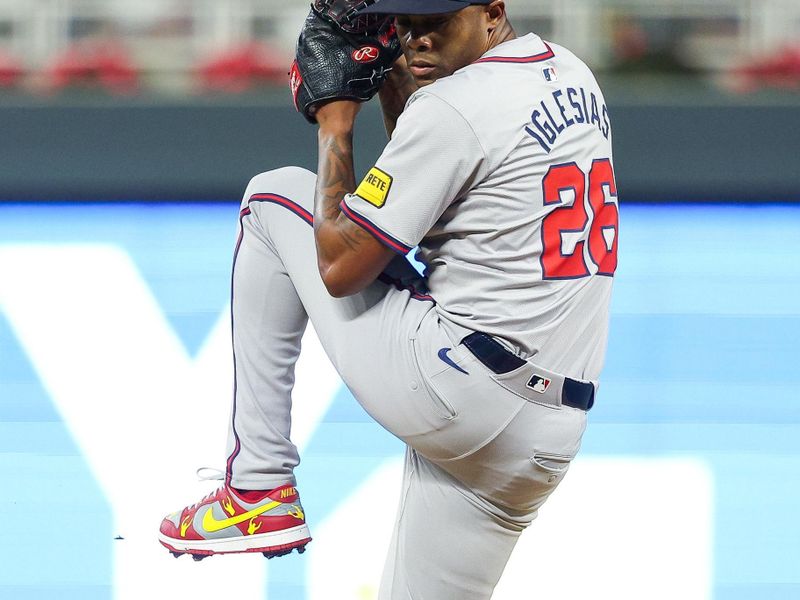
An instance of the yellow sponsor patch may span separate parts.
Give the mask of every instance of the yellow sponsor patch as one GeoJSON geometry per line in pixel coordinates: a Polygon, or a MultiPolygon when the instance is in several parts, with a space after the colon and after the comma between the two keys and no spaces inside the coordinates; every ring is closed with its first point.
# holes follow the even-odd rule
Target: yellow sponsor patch
{"type": "Polygon", "coordinates": [[[356,190],[357,195],[378,208],[383,207],[386,201],[393,182],[393,177],[374,166],[367,174],[356,190]]]}

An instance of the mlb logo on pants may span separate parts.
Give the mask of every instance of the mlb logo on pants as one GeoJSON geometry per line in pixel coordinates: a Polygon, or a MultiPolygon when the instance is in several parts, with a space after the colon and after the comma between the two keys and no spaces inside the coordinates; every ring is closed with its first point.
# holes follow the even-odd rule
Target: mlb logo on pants
{"type": "Polygon", "coordinates": [[[551,383],[551,380],[542,376],[534,374],[527,384],[527,387],[538,393],[543,394],[547,391],[551,383]]]}

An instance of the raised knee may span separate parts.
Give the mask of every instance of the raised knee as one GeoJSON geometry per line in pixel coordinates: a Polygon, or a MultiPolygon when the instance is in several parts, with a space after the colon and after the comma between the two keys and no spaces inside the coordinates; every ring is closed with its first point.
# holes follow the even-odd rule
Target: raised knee
{"type": "Polygon", "coordinates": [[[288,180],[295,181],[316,181],[316,175],[312,172],[302,167],[296,166],[287,166],[261,173],[252,178],[247,186],[250,188],[255,188],[256,190],[267,189],[288,180]]]}
{"type": "Polygon", "coordinates": [[[249,181],[242,203],[245,207],[252,197],[259,194],[277,194],[290,199],[310,211],[313,210],[313,200],[316,181],[316,174],[304,168],[296,166],[287,166],[258,174],[249,181]]]}

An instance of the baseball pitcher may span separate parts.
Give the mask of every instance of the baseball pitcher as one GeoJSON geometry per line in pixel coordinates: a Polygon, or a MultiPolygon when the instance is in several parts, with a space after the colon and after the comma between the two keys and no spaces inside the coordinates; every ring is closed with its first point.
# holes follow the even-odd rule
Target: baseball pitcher
{"type": "Polygon", "coordinates": [[[316,0],[300,35],[291,76],[295,107],[318,128],[319,162],[317,175],[294,166],[258,175],[248,185],[241,207],[231,286],[235,383],[225,481],[215,493],[163,519],[158,539],[172,552],[200,558],[220,553],[261,552],[270,557],[304,549],[311,539],[293,472],[300,459],[290,437],[291,394],[303,330],[310,318],[330,359],[357,400],[378,423],[407,444],[402,498],[379,592],[380,600],[477,600],[490,598],[516,541],[565,474],[580,445],[604,360],[613,277],[617,266],[618,208],[612,153],[612,126],[604,97],[588,67],[571,52],[532,33],[518,37],[509,22],[504,0],[316,0]],[[362,103],[378,93],[390,141],[366,174],[357,181],[352,161],[353,128],[362,103]],[[421,278],[404,258],[415,246],[426,270],[421,278]]]}

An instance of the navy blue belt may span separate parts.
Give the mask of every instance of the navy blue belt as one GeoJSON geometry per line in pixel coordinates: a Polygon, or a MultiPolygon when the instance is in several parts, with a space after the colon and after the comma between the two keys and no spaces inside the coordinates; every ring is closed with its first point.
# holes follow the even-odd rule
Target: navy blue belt
{"type": "MultiPolygon", "coordinates": [[[[479,361],[496,374],[502,374],[510,372],[526,364],[526,361],[508,350],[491,336],[480,332],[475,332],[464,338],[462,342],[479,361]]],[[[562,390],[562,404],[568,406],[586,411],[590,410],[594,403],[595,388],[591,383],[583,382],[564,377],[564,382],[562,390]]]]}

